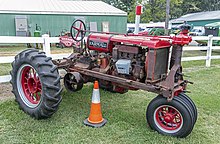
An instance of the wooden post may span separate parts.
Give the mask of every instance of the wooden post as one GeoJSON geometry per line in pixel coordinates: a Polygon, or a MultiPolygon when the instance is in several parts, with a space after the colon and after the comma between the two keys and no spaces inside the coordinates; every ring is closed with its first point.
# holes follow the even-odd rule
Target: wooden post
{"type": "Polygon", "coordinates": [[[47,34],[46,34],[42,35],[42,36],[44,40],[43,47],[43,51],[47,54],[45,55],[50,56],[51,52],[50,54],[50,46],[49,35],[47,34]]]}
{"type": "Polygon", "coordinates": [[[208,46],[207,53],[206,66],[206,67],[210,67],[211,65],[211,61],[212,51],[212,47],[213,39],[212,41],[213,35],[208,35],[208,39],[207,48],[208,46]]]}

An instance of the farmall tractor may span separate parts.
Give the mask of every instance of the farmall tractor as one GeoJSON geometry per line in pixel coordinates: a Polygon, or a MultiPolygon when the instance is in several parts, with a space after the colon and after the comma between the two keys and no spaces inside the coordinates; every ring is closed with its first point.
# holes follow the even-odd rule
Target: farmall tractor
{"type": "MultiPolygon", "coordinates": [[[[197,119],[197,112],[196,107],[192,100],[186,94],[186,87],[189,82],[183,78],[181,62],[182,52],[183,46],[191,41],[191,37],[187,36],[189,25],[181,25],[182,32],[176,36],[130,36],[122,34],[95,32],[90,32],[86,40],[83,47],[75,48],[75,52],[68,57],[63,59],[54,60],[46,56],[44,52],[40,52],[35,49],[28,49],[23,51],[16,56],[15,60],[12,64],[13,68],[11,72],[12,79],[11,82],[16,100],[22,110],[31,116],[37,119],[49,118],[56,112],[61,101],[61,93],[62,89],[60,83],[61,78],[57,69],[64,69],[67,73],[63,78],[65,88],[71,92],[75,92],[82,89],[84,83],[91,82],[98,80],[101,88],[109,91],[123,94],[130,90],[136,90],[140,89],[158,94],[148,105],[146,113],[146,118],[147,122],[152,129],[162,134],[178,137],[185,137],[190,134],[197,119]],[[169,53],[172,46],[172,54],[169,53]]],[[[76,20],[71,27],[71,34],[73,39],[77,41],[82,41],[87,31],[84,23],[80,20],[76,20]]]]}

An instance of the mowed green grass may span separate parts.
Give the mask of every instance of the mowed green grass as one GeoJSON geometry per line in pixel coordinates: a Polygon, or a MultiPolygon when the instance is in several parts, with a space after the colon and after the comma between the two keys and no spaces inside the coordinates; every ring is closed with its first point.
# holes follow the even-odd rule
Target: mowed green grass
{"type": "Polygon", "coordinates": [[[130,91],[125,94],[120,94],[112,93],[101,90],[101,97],[103,117],[107,119],[108,121],[104,127],[95,129],[83,125],[83,120],[88,117],[91,99],[92,85],[85,85],[81,91],[74,93],[70,93],[65,90],[62,93],[63,100],[60,105],[59,109],[51,118],[44,120],[36,120],[27,115],[19,109],[17,103],[13,100],[11,100],[0,102],[0,143],[97,143],[118,143],[122,144],[145,143],[160,144],[175,143],[191,144],[193,143],[216,144],[220,143],[220,92],[220,66],[215,66],[210,68],[200,67],[188,68],[184,70],[186,74],[191,76],[190,80],[194,82],[194,85],[189,85],[188,88],[192,93],[188,94],[193,100],[197,106],[198,110],[198,119],[191,134],[186,138],[177,138],[161,135],[156,132],[151,130],[146,122],[145,114],[147,105],[155,96],[155,94],[143,91],[130,91]]]}
{"type": "Polygon", "coordinates": [[[4,64],[0,63],[0,76],[5,75],[9,75],[12,68],[10,63],[2,63],[4,64]]]}

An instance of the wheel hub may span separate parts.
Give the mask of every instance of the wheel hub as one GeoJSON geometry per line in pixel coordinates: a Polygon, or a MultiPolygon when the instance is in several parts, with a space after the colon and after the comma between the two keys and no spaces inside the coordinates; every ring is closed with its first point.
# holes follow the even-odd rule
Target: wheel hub
{"type": "Polygon", "coordinates": [[[183,124],[183,120],[182,116],[178,110],[172,106],[167,105],[163,105],[159,107],[158,107],[155,112],[154,115],[154,120],[155,120],[158,127],[162,130],[167,132],[168,133],[173,133],[177,131],[181,128],[183,124]]]}
{"type": "Polygon", "coordinates": [[[22,65],[18,72],[17,82],[17,86],[19,90],[20,95],[23,102],[28,106],[32,108],[36,107],[40,102],[41,98],[42,87],[41,84],[39,77],[36,70],[30,65],[28,64],[22,65]]]}
{"type": "Polygon", "coordinates": [[[28,82],[28,88],[31,94],[32,93],[36,93],[37,91],[37,87],[38,89],[36,81],[32,78],[29,78],[27,82],[28,82]]]}
{"type": "Polygon", "coordinates": [[[171,114],[167,113],[164,118],[165,122],[169,123],[173,121],[173,118],[171,114]]]}
{"type": "Polygon", "coordinates": [[[66,89],[70,91],[75,92],[81,89],[82,89],[83,85],[83,80],[80,74],[76,72],[72,73],[67,73],[64,77],[64,85],[66,89]]]}

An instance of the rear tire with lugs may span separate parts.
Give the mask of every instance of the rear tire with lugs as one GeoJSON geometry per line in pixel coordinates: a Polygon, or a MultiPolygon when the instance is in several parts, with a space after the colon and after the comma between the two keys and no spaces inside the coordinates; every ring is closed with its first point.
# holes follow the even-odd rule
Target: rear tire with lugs
{"type": "Polygon", "coordinates": [[[44,52],[40,52],[35,49],[28,49],[23,51],[17,55],[12,63],[12,67],[11,76],[12,78],[10,82],[12,85],[13,89],[12,91],[19,106],[24,112],[37,119],[50,118],[57,110],[60,102],[62,98],[61,98],[60,94],[62,90],[60,83],[60,78],[57,67],[52,63],[51,58],[46,56],[44,52]]]}

